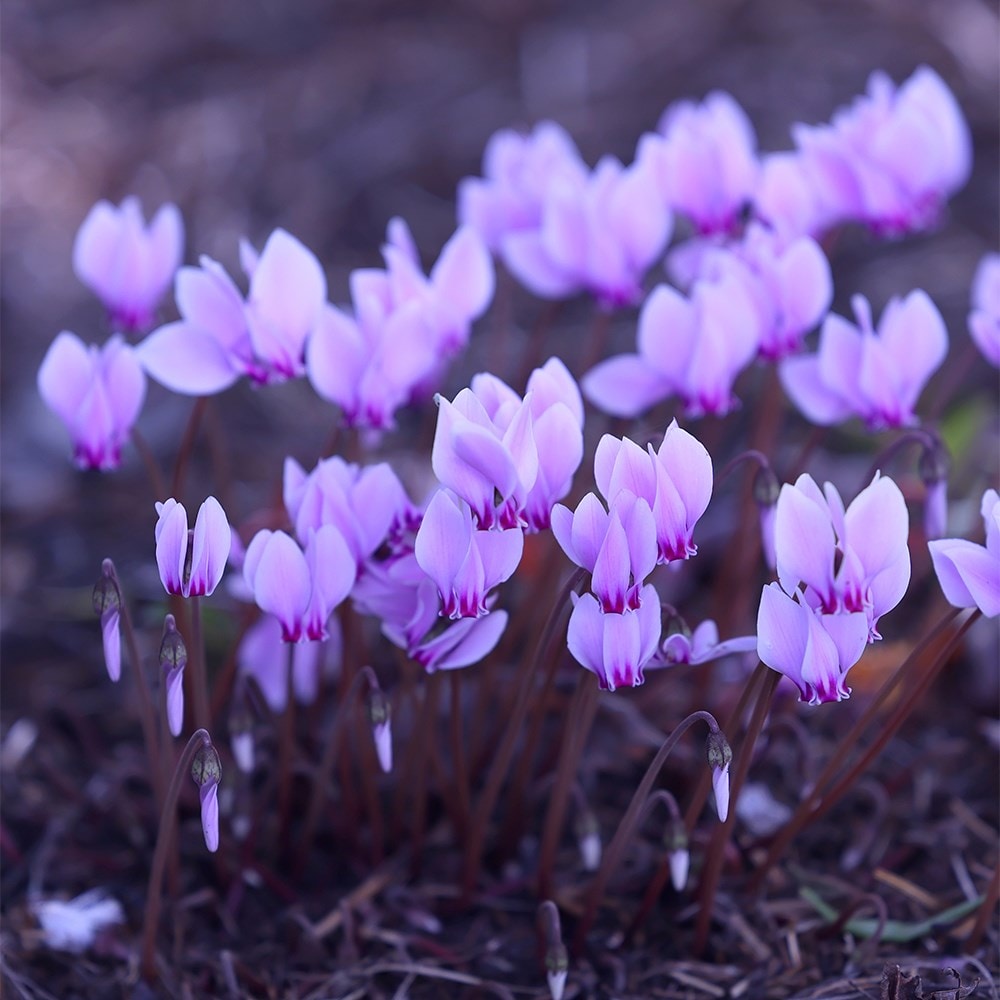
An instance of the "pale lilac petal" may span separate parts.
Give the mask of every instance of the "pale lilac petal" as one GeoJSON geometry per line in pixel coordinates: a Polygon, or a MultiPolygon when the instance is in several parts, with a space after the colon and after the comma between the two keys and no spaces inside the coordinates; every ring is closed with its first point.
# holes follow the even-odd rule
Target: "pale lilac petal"
{"type": "Polygon", "coordinates": [[[822,426],[828,426],[846,420],[853,412],[852,406],[839,391],[828,386],[824,381],[820,359],[816,356],[787,358],[781,364],[779,370],[780,379],[785,392],[796,407],[810,422],[822,426]]]}
{"type": "Polygon", "coordinates": [[[162,296],[172,281],[181,261],[183,252],[184,227],[180,212],[174,204],[168,203],[161,206],[154,216],[149,226],[149,247],[150,251],[147,292],[150,306],[154,305],[162,296]]]}
{"type": "Polygon", "coordinates": [[[282,624],[283,638],[287,643],[297,641],[303,636],[303,620],[311,595],[311,579],[305,555],[294,540],[283,531],[257,534],[248,547],[244,571],[253,590],[256,603],[263,610],[275,615],[282,624]]]}
{"type": "Polygon", "coordinates": [[[436,585],[446,606],[450,603],[457,575],[468,556],[473,530],[469,511],[454,500],[447,490],[438,490],[428,504],[414,542],[414,552],[418,565],[436,585]]]}
{"type": "Polygon", "coordinates": [[[517,568],[522,557],[524,534],[518,527],[504,530],[476,531],[472,533],[472,542],[478,550],[482,561],[486,591],[509,579],[517,568]]]}
{"type": "Polygon", "coordinates": [[[448,650],[441,653],[440,657],[428,664],[428,670],[435,669],[447,670],[464,668],[479,662],[487,656],[496,646],[507,624],[508,618],[507,612],[499,610],[478,619],[465,619],[451,625],[441,638],[451,637],[450,633],[462,629],[460,640],[448,650]]]}
{"type": "Polygon", "coordinates": [[[592,590],[601,601],[602,609],[606,612],[624,612],[626,595],[630,585],[630,564],[629,541],[617,512],[613,509],[609,518],[607,531],[597,555],[593,569],[592,590]]]}
{"type": "Polygon", "coordinates": [[[578,425],[582,428],[584,421],[584,413],[583,400],[577,383],[563,362],[557,357],[550,357],[541,368],[536,368],[529,377],[526,386],[526,394],[532,393],[532,412],[537,416],[558,403],[563,403],[568,407],[578,425]]]}
{"type": "Polygon", "coordinates": [[[802,665],[807,643],[808,627],[807,616],[810,612],[784,593],[778,584],[773,583],[763,587],[757,621],[757,654],[763,663],[787,677],[797,685],[804,697],[805,690],[802,678],[802,665]]]}
{"type": "Polygon", "coordinates": [[[713,486],[713,469],[711,457],[702,443],[691,434],[678,426],[674,419],[668,427],[657,453],[658,460],[663,465],[683,500],[687,519],[687,528],[691,529],[707,508],[711,498],[713,486]]]}
{"type": "Polygon", "coordinates": [[[984,547],[963,539],[944,539],[930,542],[929,547],[938,581],[946,599],[955,607],[978,607],[986,617],[991,618],[1000,614],[1000,561],[984,547]]]}
{"type": "Polygon", "coordinates": [[[200,787],[201,817],[206,848],[213,853],[217,851],[219,846],[219,822],[218,781],[208,781],[200,787]]]}
{"type": "Polygon", "coordinates": [[[97,294],[102,301],[109,301],[116,290],[113,282],[120,232],[118,211],[109,202],[101,200],[91,208],[76,235],[73,250],[73,268],[79,280],[97,294]]]}
{"type": "Polygon", "coordinates": [[[314,389],[320,397],[339,405],[351,419],[356,416],[355,409],[358,393],[358,383],[373,351],[355,321],[333,306],[326,305],[321,312],[314,330],[307,343],[306,352],[307,375],[314,389]]]}
{"type": "Polygon", "coordinates": [[[564,270],[560,264],[552,261],[545,249],[538,232],[527,231],[511,233],[504,237],[501,243],[501,256],[508,269],[522,285],[541,298],[558,299],[569,297],[581,288],[580,279],[575,275],[564,270]]]}
{"type": "Polygon", "coordinates": [[[45,404],[73,431],[81,404],[86,396],[96,375],[94,355],[76,335],[64,330],[53,341],[46,353],[38,374],[38,390],[45,404]]]}
{"type": "Polygon", "coordinates": [[[110,678],[114,682],[118,682],[121,675],[121,650],[120,621],[120,610],[116,607],[112,607],[101,614],[102,638],[106,668],[110,678]]]}
{"type": "Polygon", "coordinates": [[[824,600],[832,599],[833,581],[833,554],[836,541],[828,510],[808,498],[796,487],[786,484],[782,486],[777,503],[775,534],[776,559],[779,579],[787,594],[793,594],[800,581],[814,588],[824,600]]]}
{"type": "Polygon", "coordinates": [[[229,354],[214,336],[184,321],[164,325],[147,336],[136,349],[139,360],[148,375],[172,391],[190,395],[210,395],[226,389],[239,378],[240,371],[229,354]]]}
{"type": "Polygon", "coordinates": [[[598,364],[584,376],[581,384],[584,396],[597,408],[613,416],[633,418],[667,397],[671,390],[671,385],[659,371],[645,358],[636,354],[627,354],[610,358],[598,364]]]}
{"type": "Polygon", "coordinates": [[[614,691],[619,687],[638,686],[643,683],[642,663],[640,658],[641,648],[641,640],[638,612],[628,612],[623,614],[604,614],[603,619],[603,665],[607,690],[614,691]]]}
{"type": "Polygon", "coordinates": [[[215,497],[209,496],[202,504],[197,517],[194,531],[191,573],[188,592],[185,596],[211,595],[221,580],[229,555],[232,537],[230,527],[222,506],[215,497]]]}
{"type": "Polygon", "coordinates": [[[592,572],[605,536],[608,530],[609,515],[595,494],[588,493],[580,502],[573,516],[571,541],[572,553],[564,545],[564,551],[582,567],[592,572]]]}
{"type": "Polygon", "coordinates": [[[444,297],[457,311],[463,319],[475,319],[484,312],[493,298],[495,283],[495,273],[490,255],[480,236],[471,227],[463,226],[446,243],[430,274],[430,279],[437,293],[444,297]]]}
{"type": "Polygon", "coordinates": [[[183,578],[188,540],[188,521],[185,507],[170,498],[164,506],[156,527],[156,557],[160,578],[167,592],[171,594],[183,594],[183,578]]]}
{"type": "Polygon", "coordinates": [[[948,334],[939,311],[925,292],[918,290],[910,293],[897,308],[891,311],[887,308],[879,325],[879,337],[893,363],[901,400],[908,409],[912,409],[926,382],[942,363],[948,351],[948,334]]]}
{"type": "Polygon", "coordinates": [[[594,475],[595,483],[602,496],[609,497],[611,477],[614,470],[618,455],[624,443],[625,438],[619,438],[609,434],[604,434],[598,443],[594,458],[594,475]]]}
{"type": "Polygon", "coordinates": [[[792,243],[775,263],[781,295],[781,305],[786,329],[803,333],[816,326],[826,313],[832,300],[833,286],[829,263],[820,246],[812,239],[805,236],[792,243]]]}
{"type": "Polygon", "coordinates": [[[165,707],[170,733],[175,737],[179,736],[183,728],[184,708],[184,667],[168,670],[165,680],[165,707]]]}
{"type": "Polygon", "coordinates": [[[604,618],[597,601],[591,594],[584,594],[574,599],[574,607],[569,620],[567,634],[567,644],[570,652],[581,665],[596,675],[602,688],[609,687],[604,667],[604,618]]]}
{"type": "Polygon", "coordinates": [[[909,518],[904,498],[898,486],[888,477],[878,477],[853,500],[844,514],[844,531],[851,547],[858,553],[868,575],[877,574],[906,553],[909,528],[909,518]]]}
{"type": "Polygon", "coordinates": [[[311,532],[307,542],[305,555],[311,578],[311,595],[305,615],[306,636],[312,640],[321,640],[327,637],[326,623],[333,609],[345,599],[353,587],[356,577],[356,561],[339,529],[331,524],[326,524],[311,532]]]}
{"type": "MultiPolygon", "coordinates": [[[[637,334],[637,349],[646,366],[651,366],[671,391],[678,391],[684,381],[699,338],[699,324],[694,305],[677,291],[665,285],[659,285],[650,293],[640,312],[637,334]]],[[[651,373],[646,376],[647,380],[653,377],[651,373]]]]}

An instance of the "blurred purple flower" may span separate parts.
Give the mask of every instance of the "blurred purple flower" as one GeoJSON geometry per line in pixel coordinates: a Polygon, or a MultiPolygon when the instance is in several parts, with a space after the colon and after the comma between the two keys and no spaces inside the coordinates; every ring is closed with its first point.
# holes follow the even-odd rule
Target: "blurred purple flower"
{"type": "Polygon", "coordinates": [[[823,323],[817,355],[785,359],[780,368],[781,381],[790,398],[809,421],[819,425],[832,425],[857,414],[872,429],[910,425],[918,422],[913,410],[924,385],[946,356],[949,336],[937,307],[924,292],[917,289],[901,300],[893,297],[884,310],[876,332],[868,301],[860,294],[851,298],[858,325],[831,313],[823,323]]]}
{"type": "Polygon", "coordinates": [[[775,525],[775,541],[777,572],[781,587],[789,597],[797,596],[801,585],[803,603],[826,614],[865,612],[871,639],[881,638],[877,630],[878,618],[896,606],[905,592],[910,579],[910,561],[907,545],[909,522],[903,494],[892,480],[878,475],[846,508],[834,485],[826,483],[822,492],[811,477],[803,473],[793,485],[785,483],[778,498],[775,525]]]}
{"type": "Polygon", "coordinates": [[[717,91],[709,94],[700,105],[690,101],[678,101],[665,111],[658,125],[658,134],[646,134],[639,143],[637,161],[651,163],[668,206],[691,219],[699,233],[731,232],[739,225],[744,207],[751,200],[757,185],[759,166],[756,154],[756,135],[744,111],[730,95],[717,91]]]}
{"type": "Polygon", "coordinates": [[[964,539],[942,539],[929,542],[929,548],[938,582],[949,603],[959,608],[976,607],[988,618],[996,617],[1000,612],[1000,497],[996,490],[988,489],[982,498],[981,511],[986,533],[985,545],[979,545],[964,539]]]}
{"type": "Polygon", "coordinates": [[[178,271],[174,294],[182,319],[154,330],[138,348],[143,365],[149,375],[173,391],[193,395],[207,395],[222,391],[244,375],[259,383],[278,382],[304,374],[305,343],[318,324],[325,305],[326,281],[320,262],[300,241],[282,229],[273,230],[260,254],[254,259],[246,301],[229,275],[215,260],[202,256],[199,268],[186,267],[178,271]]]}
{"type": "Polygon", "coordinates": [[[706,510],[712,494],[713,474],[711,458],[702,444],[674,421],[668,426],[658,450],[654,451],[651,443],[646,452],[629,439],[604,435],[598,445],[594,460],[595,482],[602,495],[610,502],[623,489],[646,501],[653,514],[658,548],[657,561],[663,563],[690,557],[698,551],[692,539],[695,524],[706,510]]]}
{"type": "Polygon", "coordinates": [[[144,329],[152,322],[157,305],[168,288],[180,263],[183,250],[183,223],[177,207],[172,204],[162,205],[148,226],[144,222],[140,202],[134,197],[127,197],[118,208],[103,200],[93,206],[78,231],[73,248],[73,267],[79,279],[96,294],[107,310],[111,324],[115,330],[135,331],[144,329]]]}
{"type": "Polygon", "coordinates": [[[819,237],[835,220],[836,210],[828,204],[819,172],[810,157],[800,151],[784,151],[766,155],[762,158],[760,179],[754,198],[754,215],[784,240],[790,241],[802,236],[819,237]]]}
{"type": "Polygon", "coordinates": [[[821,608],[810,607],[800,592],[791,597],[775,582],[763,588],[756,627],[758,634],[757,651],[761,661],[792,680],[799,688],[801,700],[813,704],[846,699],[851,692],[844,682],[848,670],[860,659],[868,639],[868,621],[864,612],[824,613],[821,608]]]}
{"type": "Polygon", "coordinates": [[[819,245],[806,235],[789,241],[758,224],[750,224],[742,241],[725,249],[719,248],[706,251],[699,276],[713,281],[729,273],[741,281],[757,317],[760,356],[767,360],[776,360],[798,350],[807,332],[816,327],[829,308],[833,292],[832,280],[828,260],[819,245]]]}
{"type": "Polygon", "coordinates": [[[210,495],[200,506],[193,532],[189,532],[186,508],[173,498],[154,504],[158,517],[155,528],[156,558],[161,580],[167,592],[185,597],[211,595],[221,580],[231,548],[232,534],[225,512],[216,498],[210,495]]]}
{"type": "Polygon", "coordinates": [[[393,426],[395,411],[439,380],[446,363],[466,345],[472,322],[485,311],[494,294],[494,270],[485,246],[472,228],[461,227],[447,243],[427,278],[424,274],[409,231],[402,219],[390,221],[387,244],[382,248],[387,269],[366,268],[354,271],[350,277],[354,315],[328,305],[307,350],[308,377],[319,395],[341,407],[348,425],[385,429],[393,426]]]}
{"type": "MultiPolygon", "coordinates": [[[[254,679],[269,708],[277,715],[286,709],[288,688],[288,645],[283,641],[281,623],[273,614],[264,614],[246,633],[237,652],[237,664],[241,676],[254,679]]],[[[328,637],[325,641],[301,643],[292,646],[292,671],[291,684],[294,697],[300,704],[313,704],[318,696],[321,678],[341,663],[342,641],[339,623],[334,615],[327,624],[328,637]]]]}
{"type": "Polygon", "coordinates": [[[738,373],[751,362],[759,345],[759,332],[754,307],[743,284],[728,273],[716,281],[697,281],[688,299],[665,284],[655,288],[640,311],[636,354],[619,355],[602,362],[585,375],[582,384],[584,395],[600,409],[615,416],[633,417],[673,394],[682,398],[689,416],[724,415],[737,404],[731,388],[738,373]]]}
{"type": "Polygon", "coordinates": [[[511,576],[520,562],[523,546],[523,532],[517,527],[503,530],[477,530],[469,507],[448,490],[438,490],[428,505],[415,538],[414,552],[418,565],[435,583],[443,602],[442,614],[452,619],[485,616],[488,612],[486,600],[488,592],[511,576]]]}
{"type": "Polygon", "coordinates": [[[283,491],[284,502],[299,541],[304,544],[310,532],[326,524],[334,524],[347,543],[359,567],[383,543],[394,528],[398,529],[415,517],[415,511],[393,469],[386,463],[363,467],[348,463],[338,456],[321,460],[309,474],[293,459],[287,457],[284,466],[283,491]]]}
{"type": "Polygon", "coordinates": [[[922,65],[898,89],[884,73],[876,72],[869,79],[867,93],[835,113],[829,125],[794,127],[793,136],[821,182],[818,186],[828,201],[831,222],[860,219],[879,233],[895,234],[923,229],[935,223],[945,200],[965,184],[971,169],[971,139],[968,127],[952,93],[934,70],[922,65]]]}
{"type": "Polygon", "coordinates": [[[672,229],[672,218],[656,185],[651,163],[637,163],[627,168],[612,157],[604,157],[584,180],[564,174],[553,180],[546,190],[538,225],[509,233],[503,238],[501,254],[509,270],[525,287],[543,299],[562,299],[583,291],[591,292],[604,307],[617,307],[638,301],[644,274],[664,250],[672,229]]]}
{"type": "Polygon", "coordinates": [[[346,541],[335,526],[327,524],[309,533],[304,552],[286,532],[263,529],[257,533],[248,545],[243,567],[244,576],[258,606],[277,617],[281,624],[284,642],[327,639],[326,624],[331,612],[350,592],[356,577],[356,565],[346,541]]]}
{"type": "Polygon", "coordinates": [[[968,328],[971,336],[986,359],[996,367],[1000,367],[1000,253],[989,253],[982,258],[977,269],[972,288],[972,310],[968,318],[968,328]]]}
{"type": "Polygon", "coordinates": [[[73,333],[63,331],[52,342],[41,364],[37,378],[38,390],[47,407],[63,421],[73,441],[75,463],[81,468],[94,468],[106,471],[117,468],[120,463],[122,446],[139,414],[144,400],[146,387],[145,377],[134,350],[116,333],[100,348],[95,345],[86,345],[73,333]]]}
{"type": "Polygon", "coordinates": [[[568,626],[567,641],[570,652],[583,667],[596,675],[601,689],[612,691],[619,687],[638,686],[643,683],[643,667],[655,653],[660,636],[661,624],[659,599],[654,586],[648,585],[641,590],[636,609],[619,612],[605,612],[593,594],[573,595],[574,605],[568,626]]]}
{"type": "Polygon", "coordinates": [[[528,136],[506,128],[494,133],[486,144],[483,161],[483,177],[465,178],[458,186],[458,217],[460,224],[470,226],[478,232],[492,252],[499,252],[504,238],[508,233],[539,228],[548,187],[564,178],[569,185],[583,185],[587,174],[587,168],[570,136],[557,123],[545,121],[538,124],[528,136]]]}

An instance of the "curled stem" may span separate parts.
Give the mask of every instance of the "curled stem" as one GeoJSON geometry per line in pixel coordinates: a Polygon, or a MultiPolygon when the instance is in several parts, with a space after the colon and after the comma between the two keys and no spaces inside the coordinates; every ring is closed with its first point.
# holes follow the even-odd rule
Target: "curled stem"
{"type": "Polygon", "coordinates": [[[685,732],[698,721],[707,722],[711,733],[722,733],[714,716],[705,711],[697,711],[683,719],[662,744],[637,787],[612,839],[604,852],[602,863],[588,893],[583,915],[577,927],[574,939],[574,950],[577,954],[582,950],[587,934],[592,926],[607,884],[618,865],[648,798],[653,785],[664,763],[685,732]]]}
{"type": "Polygon", "coordinates": [[[153,859],[148,883],[141,952],[141,973],[148,982],[156,979],[155,942],[161,906],[162,883],[170,846],[176,825],[176,808],[183,776],[190,770],[196,754],[201,750],[212,746],[210,735],[205,729],[198,729],[190,738],[176,765],[163,805],[153,859]]]}

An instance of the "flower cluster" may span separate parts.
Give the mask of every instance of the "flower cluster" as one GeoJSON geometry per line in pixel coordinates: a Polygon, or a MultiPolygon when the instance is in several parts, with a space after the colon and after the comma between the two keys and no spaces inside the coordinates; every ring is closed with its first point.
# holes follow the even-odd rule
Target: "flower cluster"
{"type": "Polygon", "coordinates": [[[587,494],[574,511],[557,504],[552,513],[552,531],[569,559],[591,574],[591,592],[576,598],[568,629],[568,645],[575,659],[597,676],[601,687],[611,690],[621,686],[637,686],[643,682],[643,669],[656,652],[661,632],[660,602],[655,587],[645,581],[657,564],[686,559],[697,552],[692,539],[694,526],[709,504],[712,487],[712,462],[704,446],[674,422],[670,425],[657,452],[651,446],[645,451],[628,438],[618,439],[606,435],[599,444],[595,458],[595,479],[608,507],[593,493],[587,494]]]}
{"type": "Polygon", "coordinates": [[[878,619],[899,603],[909,583],[908,516],[902,494],[892,480],[878,476],[845,508],[837,489],[828,482],[822,491],[811,477],[804,474],[792,485],[785,483],[779,496],[775,520],[775,541],[778,582],[764,586],[758,616],[758,655],[763,662],[796,682],[802,699],[815,704],[849,697],[844,677],[860,657],[867,642],[882,638],[877,630],[878,619]]]}

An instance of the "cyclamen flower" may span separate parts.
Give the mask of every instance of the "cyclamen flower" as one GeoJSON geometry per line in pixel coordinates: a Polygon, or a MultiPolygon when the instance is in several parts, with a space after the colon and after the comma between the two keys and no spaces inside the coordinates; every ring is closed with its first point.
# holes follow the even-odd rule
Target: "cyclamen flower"
{"type": "Polygon", "coordinates": [[[815,704],[846,699],[851,693],[845,682],[846,673],[860,659],[868,640],[868,623],[865,613],[830,614],[809,606],[801,594],[789,597],[777,583],[771,583],[763,589],[757,624],[758,639],[757,650],[761,661],[792,680],[800,690],[800,700],[815,704]]]}
{"type": "Polygon", "coordinates": [[[299,541],[305,544],[311,531],[329,523],[337,528],[350,548],[358,566],[386,541],[390,531],[415,517],[415,511],[395,473],[386,462],[364,468],[347,463],[337,455],[323,460],[308,474],[293,458],[285,458],[283,492],[284,502],[299,541]]]}
{"type": "Polygon", "coordinates": [[[439,490],[429,503],[415,538],[414,551],[419,567],[435,582],[443,602],[442,614],[450,618],[482,617],[488,613],[486,598],[489,590],[510,578],[520,561],[523,548],[523,534],[519,528],[489,531],[476,529],[469,507],[447,490],[439,490]]]}
{"type": "Polygon", "coordinates": [[[326,281],[320,262],[298,239],[280,228],[272,232],[259,256],[254,257],[248,295],[244,301],[235,283],[216,261],[202,256],[199,268],[182,268],[177,275],[175,295],[182,319],[153,331],[138,348],[146,373],[173,391],[194,395],[206,395],[221,391],[244,375],[259,383],[279,382],[305,373],[304,355],[306,341],[320,321],[326,298],[326,281]]]}
{"type": "Polygon", "coordinates": [[[248,545],[243,567],[244,577],[259,607],[275,616],[281,624],[284,642],[327,639],[326,623],[332,611],[350,592],[356,577],[356,565],[347,543],[335,526],[327,524],[310,533],[304,550],[285,532],[264,529],[258,532],[248,545]]]}
{"type": "MultiPolygon", "coordinates": [[[[253,678],[269,708],[276,714],[283,713],[287,705],[288,683],[288,645],[283,639],[281,622],[272,614],[264,614],[246,633],[237,651],[237,666],[241,677],[253,678]]],[[[299,704],[308,705],[314,703],[319,694],[321,678],[331,674],[341,660],[343,638],[335,615],[327,624],[328,638],[324,641],[298,643],[292,649],[292,672],[291,683],[293,696],[299,704]]]]}
{"type": "Polygon", "coordinates": [[[156,558],[161,580],[167,593],[181,595],[185,597],[211,595],[221,580],[229,556],[232,540],[231,530],[223,508],[215,497],[209,496],[200,507],[193,531],[189,532],[186,508],[173,498],[155,504],[158,519],[155,528],[156,558]]]}
{"type": "Polygon", "coordinates": [[[525,406],[530,416],[532,435],[538,458],[538,468],[534,483],[526,492],[522,514],[529,532],[544,530],[549,525],[552,506],[570,491],[573,476],[583,458],[583,403],[577,384],[561,360],[553,357],[529,375],[524,399],[497,377],[484,372],[471,379],[471,391],[482,403],[495,428],[503,434],[525,406]]]}
{"type": "Polygon", "coordinates": [[[860,219],[879,232],[894,234],[927,228],[938,219],[944,200],[964,185],[971,170],[971,136],[954,96],[935,71],[923,65],[898,89],[886,75],[877,71],[869,78],[867,94],[856,99],[853,105],[836,112],[829,125],[793,128],[796,143],[811,161],[836,221],[860,219]]]}
{"type": "Polygon", "coordinates": [[[539,228],[548,187],[564,177],[567,184],[583,186],[588,171],[573,141],[561,126],[552,121],[538,123],[530,134],[524,135],[509,129],[500,130],[490,137],[485,149],[483,161],[483,177],[465,178],[459,183],[457,197],[459,222],[475,228],[492,252],[500,252],[503,239],[508,233],[539,228]]]}
{"type": "Polygon", "coordinates": [[[981,511],[986,533],[985,545],[979,545],[964,539],[942,539],[929,542],[929,548],[938,581],[948,602],[956,607],[965,608],[977,607],[988,618],[996,617],[1000,612],[1000,496],[995,489],[985,491],[981,505],[981,511]]]}
{"type": "Polygon", "coordinates": [[[618,613],[603,612],[597,599],[592,594],[574,595],[574,606],[568,626],[567,641],[571,653],[580,664],[596,675],[601,689],[612,691],[619,687],[638,686],[644,682],[643,667],[655,653],[661,632],[660,606],[655,587],[647,584],[638,595],[638,608],[618,613]]]}
{"type": "Polygon", "coordinates": [[[692,435],[680,428],[675,420],[668,426],[658,450],[654,451],[651,443],[645,452],[628,438],[619,439],[609,435],[602,437],[595,454],[595,481],[602,495],[610,501],[622,491],[627,491],[645,500],[653,516],[657,542],[657,562],[664,563],[693,556],[698,551],[692,540],[695,524],[706,510],[712,494],[713,474],[711,458],[702,444],[692,435]]]}
{"type": "Polygon", "coordinates": [[[620,613],[637,609],[643,595],[648,592],[642,585],[657,563],[656,527],[652,513],[646,501],[622,489],[616,493],[608,511],[593,493],[587,494],[573,513],[560,504],[552,510],[552,531],[566,555],[574,562],[592,574],[591,588],[603,613],[620,613]]]}
{"type": "Polygon", "coordinates": [[[664,638],[657,654],[650,666],[681,664],[698,664],[712,661],[733,654],[754,651],[757,647],[757,639],[756,635],[736,637],[725,641],[720,641],[716,623],[710,619],[699,624],[692,632],[673,632],[664,638]]]}
{"type": "Polygon", "coordinates": [[[806,333],[815,327],[827,312],[833,295],[832,279],[827,258],[817,243],[805,235],[789,242],[758,224],[750,224],[743,241],[728,248],[707,251],[699,275],[712,281],[730,272],[742,283],[756,314],[759,341],[758,352],[764,360],[776,360],[798,350],[806,333]]]}
{"type": "Polygon", "coordinates": [[[387,269],[358,269],[350,275],[354,315],[328,305],[308,346],[307,363],[309,378],[317,394],[341,407],[347,425],[385,429],[393,426],[395,411],[418,393],[437,382],[447,361],[466,346],[472,322],[486,310],[493,296],[495,276],[489,255],[479,236],[469,227],[461,227],[444,247],[428,278],[424,275],[410,232],[402,220],[394,219],[389,223],[388,240],[382,251],[387,269]]]}
{"type": "Polygon", "coordinates": [[[509,270],[527,288],[541,298],[562,299],[585,290],[594,295],[602,306],[615,307],[633,303],[639,298],[644,274],[660,255],[670,237],[672,218],[657,187],[650,164],[637,163],[628,168],[612,157],[604,157],[584,181],[575,181],[563,176],[552,182],[546,190],[539,223],[536,228],[518,230],[503,237],[501,254],[509,270]]]}
{"type": "Polygon", "coordinates": [[[667,204],[675,211],[692,219],[699,233],[731,232],[739,224],[743,210],[755,191],[759,171],[754,130],[744,111],[729,94],[714,91],[700,104],[688,101],[678,101],[665,111],[658,126],[659,134],[645,135],[638,146],[637,161],[651,161],[667,204]]]}
{"type": "Polygon", "coordinates": [[[158,304],[169,286],[180,263],[183,249],[183,223],[177,207],[172,204],[162,205],[147,227],[138,199],[128,196],[118,208],[105,201],[100,201],[92,207],[76,236],[73,251],[73,267],[80,280],[95,293],[105,307],[114,328],[129,331],[141,330],[151,323],[158,304]]]}
{"type": "Polygon", "coordinates": [[[968,329],[978,348],[990,363],[996,367],[1000,367],[1000,254],[992,253],[984,256],[977,269],[972,288],[972,311],[968,318],[968,329]]]}
{"type": "Polygon", "coordinates": [[[880,638],[877,628],[879,618],[897,605],[909,583],[908,516],[903,496],[893,480],[878,475],[846,508],[834,485],[826,483],[822,492],[811,477],[803,473],[794,484],[784,484],[778,498],[775,522],[775,542],[777,573],[783,591],[794,598],[802,585],[804,603],[827,614],[865,612],[872,640],[880,638]]]}
{"type": "Polygon", "coordinates": [[[636,354],[618,355],[600,363],[582,379],[583,394],[598,408],[614,416],[633,417],[670,396],[680,396],[690,416],[727,414],[737,403],[731,388],[738,373],[751,362],[758,348],[759,333],[753,305],[741,281],[728,274],[715,281],[697,281],[688,299],[666,285],[657,286],[640,311],[636,354]]]}
{"type": "Polygon", "coordinates": [[[818,425],[832,425],[857,414],[873,429],[911,425],[917,422],[914,410],[922,388],[946,356],[949,338],[940,314],[926,293],[917,289],[902,300],[894,298],[886,305],[876,331],[868,301],[860,294],[851,298],[858,325],[830,313],[822,327],[817,355],[785,359],[779,373],[786,392],[807,419],[818,425]]]}
{"type": "Polygon", "coordinates": [[[37,382],[40,395],[47,406],[63,421],[73,441],[74,461],[79,468],[106,471],[117,468],[120,463],[122,446],[128,437],[142,407],[146,389],[145,377],[135,352],[117,333],[102,346],[86,345],[73,333],[63,331],[55,339],[46,353],[38,373],[37,382]]]}

